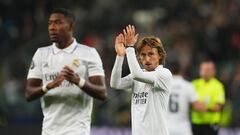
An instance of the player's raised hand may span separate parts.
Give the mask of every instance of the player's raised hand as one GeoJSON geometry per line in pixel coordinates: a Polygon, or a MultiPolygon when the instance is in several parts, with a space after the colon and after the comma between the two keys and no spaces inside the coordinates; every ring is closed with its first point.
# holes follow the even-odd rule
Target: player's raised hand
{"type": "Polygon", "coordinates": [[[117,36],[116,35],[115,42],[115,50],[118,56],[124,56],[125,54],[125,49],[124,44],[125,40],[123,34],[122,33],[120,34],[117,36]]]}
{"type": "Polygon", "coordinates": [[[136,34],[135,29],[136,28],[132,25],[127,25],[129,26],[125,26],[127,27],[123,30],[125,41],[126,46],[131,46],[135,45],[138,39],[138,35],[140,34],[136,34]]]}
{"type": "Polygon", "coordinates": [[[78,75],[68,66],[65,66],[61,72],[61,73],[64,77],[64,78],[70,82],[74,83],[74,84],[78,85],[78,83],[80,79],[78,75]]]}

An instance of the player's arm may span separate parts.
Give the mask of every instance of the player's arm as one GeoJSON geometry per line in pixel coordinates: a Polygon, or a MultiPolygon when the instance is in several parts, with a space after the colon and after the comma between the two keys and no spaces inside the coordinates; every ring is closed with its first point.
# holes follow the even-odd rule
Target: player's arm
{"type": "Polygon", "coordinates": [[[225,94],[224,90],[225,92],[224,87],[221,83],[221,87],[219,87],[219,91],[214,95],[216,96],[214,100],[215,100],[215,104],[211,107],[210,106],[209,111],[214,112],[218,112],[222,110],[224,106],[225,100],[225,94]]]}
{"type": "Polygon", "coordinates": [[[124,59],[125,53],[126,53],[124,45],[124,39],[125,41],[123,34],[120,34],[116,37],[115,42],[115,50],[117,54],[116,58],[112,71],[110,81],[110,86],[115,89],[126,89],[130,88],[132,84],[132,80],[130,76],[127,76],[123,78],[121,78],[122,76],[122,67],[124,59]]]}
{"type": "Polygon", "coordinates": [[[73,83],[79,87],[85,92],[89,95],[95,98],[102,100],[106,100],[107,96],[107,90],[105,81],[105,77],[103,76],[92,76],[87,79],[89,80],[84,80],[84,79],[79,77],[70,67],[66,66],[65,66],[61,72],[66,80],[73,83]]]}
{"type": "Polygon", "coordinates": [[[42,85],[42,80],[40,79],[35,78],[31,78],[27,79],[25,94],[25,99],[26,97],[27,101],[31,101],[37,99],[41,97],[48,91],[54,88],[59,86],[61,84],[64,79],[65,78],[61,75],[59,75],[50,83],[49,83],[45,86],[42,85]]]}
{"type": "Polygon", "coordinates": [[[31,66],[30,66],[26,83],[25,93],[25,97],[27,101],[31,101],[39,98],[44,95],[47,91],[52,89],[60,85],[64,78],[61,74],[56,77],[52,82],[44,86],[42,86],[42,71],[41,67],[43,56],[46,56],[38,49],[35,53],[32,60],[31,66]]]}
{"type": "Polygon", "coordinates": [[[201,112],[207,112],[208,110],[202,102],[198,101],[194,101],[192,104],[192,108],[196,111],[201,112]]]}
{"type": "Polygon", "coordinates": [[[27,79],[25,93],[25,97],[27,101],[31,101],[39,98],[45,94],[45,93],[42,89],[42,81],[41,79],[37,79],[29,78],[31,79],[27,79]]]}
{"type": "Polygon", "coordinates": [[[189,87],[187,87],[189,91],[188,93],[188,97],[191,103],[191,106],[193,110],[200,112],[207,112],[207,108],[205,104],[201,101],[200,100],[198,95],[194,87],[191,83],[189,83],[189,87]]]}
{"type": "Polygon", "coordinates": [[[192,105],[193,109],[200,112],[217,112],[221,111],[221,110],[223,106],[222,104],[216,104],[212,107],[211,108],[207,108],[204,104],[199,101],[195,101],[197,102],[193,102],[192,105]]]}
{"type": "Polygon", "coordinates": [[[103,76],[91,76],[90,78],[89,76],[89,81],[86,81],[83,87],[82,88],[83,92],[84,91],[91,96],[98,99],[102,100],[106,100],[107,98],[107,90],[105,81],[105,77],[103,76]]]}
{"type": "Polygon", "coordinates": [[[217,103],[212,106],[214,107],[209,108],[208,111],[211,112],[218,112],[222,110],[223,106],[223,104],[217,103]]]}

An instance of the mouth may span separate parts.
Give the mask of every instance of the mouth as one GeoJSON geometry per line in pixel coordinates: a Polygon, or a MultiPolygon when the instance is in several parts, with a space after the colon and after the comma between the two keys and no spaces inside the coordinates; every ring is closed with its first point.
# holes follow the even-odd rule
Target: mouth
{"type": "Polygon", "coordinates": [[[57,39],[58,35],[54,33],[50,33],[49,36],[51,40],[53,40],[57,39]]]}
{"type": "Polygon", "coordinates": [[[48,34],[52,37],[56,37],[58,35],[55,33],[50,33],[48,34]]]}
{"type": "Polygon", "coordinates": [[[153,64],[149,63],[146,63],[145,66],[147,67],[149,67],[153,64]]]}

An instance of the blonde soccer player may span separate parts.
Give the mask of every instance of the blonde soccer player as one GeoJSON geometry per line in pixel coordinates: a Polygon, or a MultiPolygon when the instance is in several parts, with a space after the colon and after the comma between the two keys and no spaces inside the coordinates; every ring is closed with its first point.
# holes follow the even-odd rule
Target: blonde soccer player
{"type": "Polygon", "coordinates": [[[132,96],[131,110],[132,126],[132,135],[168,135],[168,131],[166,125],[165,113],[166,113],[168,106],[170,83],[172,78],[172,74],[169,70],[163,67],[164,62],[166,55],[163,45],[159,38],[153,36],[147,37],[142,38],[137,46],[138,34],[135,33],[135,29],[133,25],[129,25],[123,30],[123,34],[118,35],[115,40],[115,47],[117,55],[115,63],[112,71],[110,84],[112,88],[126,90],[131,88],[132,96]],[[126,55],[129,68],[131,73],[123,78],[121,76],[123,62],[125,55],[126,55]],[[138,53],[136,57],[135,51],[138,53]],[[138,63],[137,57],[140,61],[138,63]],[[142,65],[143,69],[139,66],[142,65]]]}

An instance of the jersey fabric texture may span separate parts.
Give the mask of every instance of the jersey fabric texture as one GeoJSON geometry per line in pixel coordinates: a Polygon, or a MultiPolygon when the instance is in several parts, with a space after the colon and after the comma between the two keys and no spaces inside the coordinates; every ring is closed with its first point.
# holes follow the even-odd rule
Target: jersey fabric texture
{"type": "Polygon", "coordinates": [[[117,56],[116,59],[111,76],[110,84],[113,88],[120,89],[125,89],[123,90],[131,89],[132,93],[131,109],[132,127],[132,135],[168,135],[168,131],[166,123],[166,114],[168,105],[170,85],[171,85],[172,74],[169,70],[160,65],[153,71],[149,72],[144,72],[140,67],[137,61],[134,48],[127,48],[126,50],[128,65],[130,69],[131,74],[121,79],[122,66],[124,57],[117,56]]]}
{"type": "Polygon", "coordinates": [[[173,76],[171,91],[170,93],[169,106],[167,116],[167,121],[170,135],[192,135],[191,125],[189,117],[190,117],[189,114],[190,114],[189,109],[191,107],[191,103],[195,102],[199,99],[198,98],[197,94],[193,86],[189,81],[185,80],[182,76],[176,75],[173,76]]]}
{"type": "MultiPolygon", "coordinates": [[[[76,85],[66,80],[64,80],[60,86],[50,90],[40,99],[43,113],[44,117],[42,127],[42,135],[90,135],[91,112],[92,112],[93,101],[92,97],[88,95],[84,92],[76,85]]],[[[60,49],[56,47],[55,42],[51,46],[43,47],[38,49],[33,57],[31,66],[27,78],[37,78],[42,80],[44,85],[45,85],[52,81],[60,72],[64,66],[68,66],[72,68],[80,77],[86,80],[92,76],[104,76],[104,72],[101,60],[99,55],[95,49],[84,45],[78,44],[75,39],[71,45],[64,49],[60,49]]]]}
{"type": "MultiPolygon", "coordinates": [[[[208,108],[212,108],[214,104],[218,103],[220,104],[224,104],[225,102],[225,96],[224,87],[222,83],[215,78],[213,78],[206,82],[205,80],[200,78],[201,79],[194,80],[192,83],[194,86],[198,94],[200,101],[204,103],[208,108]]],[[[192,113],[192,120],[193,124],[216,124],[220,122],[221,114],[221,112],[198,112],[193,110],[192,113]]]]}

